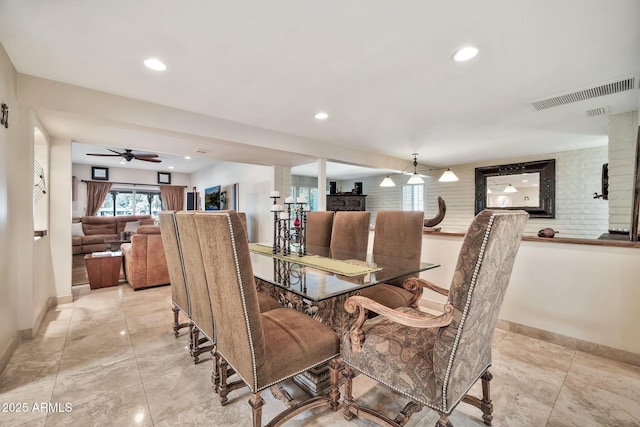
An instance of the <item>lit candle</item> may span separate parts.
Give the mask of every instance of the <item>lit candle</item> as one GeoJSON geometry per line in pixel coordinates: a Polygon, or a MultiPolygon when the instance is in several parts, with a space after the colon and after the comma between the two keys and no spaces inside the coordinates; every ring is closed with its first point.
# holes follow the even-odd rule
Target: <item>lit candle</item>
{"type": "Polygon", "coordinates": [[[278,197],[280,196],[279,191],[272,191],[271,194],[270,198],[271,197],[278,197]]]}

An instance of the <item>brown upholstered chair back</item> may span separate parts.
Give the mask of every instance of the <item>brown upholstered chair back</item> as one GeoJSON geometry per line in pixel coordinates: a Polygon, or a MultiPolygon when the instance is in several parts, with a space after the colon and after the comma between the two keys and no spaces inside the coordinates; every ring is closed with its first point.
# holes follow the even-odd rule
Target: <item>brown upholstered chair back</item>
{"type": "Polygon", "coordinates": [[[178,235],[177,224],[175,218],[175,211],[161,211],[159,214],[160,225],[163,244],[169,275],[171,284],[172,300],[174,304],[190,317],[191,311],[188,290],[186,286],[185,275],[183,268],[183,255],[178,240],[178,235]]]}
{"type": "MultiPolygon", "coordinates": [[[[202,333],[212,342],[215,342],[214,318],[210,301],[209,291],[204,271],[204,266],[200,246],[200,240],[201,236],[197,233],[194,217],[196,211],[179,211],[175,215],[178,233],[178,240],[183,255],[184,269],[186,281],[186,286],[189,292],[191,304],[191,319],[202,333]]],[[[218,237],[213,235],[203,235],[201,239],[214,239],[218,237]]]]}
{"type": "Polygon", "coordinates": [[[211,236],[200,240],[205,269],[211,300],[217,323],[224,326],[217,329],[217,350],[242,378],[252,391],[260,390],[260,377],[265,365],[265,348],[264,337],[256,287],[254,281],[246,233],[240,217],[236,212],[214,213],[200,213],[194,215],[198,233],[202,236],[211,236]]]}
{"type": "Polygon", "coordinates": [[[355,211],[351,212],[343,211],[335,213],[331,242],[331,247],[332,251],[341,251],[366,253],[368,248],[370,217],[370,212],[362,211],[355,211]]]}
{"type": "Polygon", "coordinates": [[[497,211],[485,210],[478,214],[471,224],[465,236],[450,289],[449,300],[455,307],[454,320],[437,334],[433,354],[434,372],[443,388],[443,393],[448,404],[456,403],[466,393],[467,389],[491,363],[491,345],[493,333],[508,284],[525,225],[529,215],[523,211],[497,211]]]}
{"type": "Polygon", "coordinates": [[[315,211],[307,213],[306,232],[306,244],[313,246],[329,247],[331,243],[332,232],[332,228],[334,217],[334,211],[315,211]]]}
{"type": "MultiPolygon", "coordinates": [[[[418,262],[421,258],[423,232],[424,213],[421,211],[379,211],[376,216],[375,230],[373,248],[373,254],[401,258],[418,262]]],[[[387,282],[401,287],[405,278],[401,278],[394,281],[387,282]]]]}

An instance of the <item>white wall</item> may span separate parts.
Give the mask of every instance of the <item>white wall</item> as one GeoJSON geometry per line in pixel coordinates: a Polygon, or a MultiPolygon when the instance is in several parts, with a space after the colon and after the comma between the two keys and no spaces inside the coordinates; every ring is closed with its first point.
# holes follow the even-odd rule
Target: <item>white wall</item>
{"type": "Polygon", "coordinates": [[[10,108],[9,123],[9,128],[0,127],[0,243],[0,298],[0,370],[4,367],[17,344],[18,318],[18,284],[16,280],[16,269],[11,267],[15,264],[14,253],[16,249],[17,240],[13,226],[16,216],[10,187],[15,180],[16,171],[18,167],[18,111],[16,97],[16,72],[0,42],[0,101],[4,101],[10,108]]]}
{"type": "Polygon", "coordinates": [[[71,230],[71,224],[72,210],[71,206],[72,192],[70,181],[72,167],[71,160],[71,140],[52,139],[50,149],[51,164],[56,164],[51,170],[50,178],[51,184],[51,193],[56,195],[50,199],[50,208],[49,235],[51,250],[53,280],[55,284],[55,295],[65,301],[71,301],[72,271],[72,258],[71,247],[72,243],[71,230]]]}
{"type": "MultiPolygon", "coordinates": [[[[640,321],[640,289],[637,285],[640,274],[640,264],[638,260],[638,249],[532,241],[522,241],[500,316],[504,320],[635,353],[640,355],[640,336],[637,331],[640,321]]],[[[422,261],[440,264],[441,267],[422,273],[422,277],[449,289],[463,237],[426,234],[423,239],[422,261]]],[[[444,298],[425,291],[424,298],[444,303],[444,298]]]]}
{"type": "Polygon", "coordinates": [[[192,181],[189,189],[196,188],[200,195],[201,206],[204,206],[204,189],[218,185],[225,186],[239,183],[238,211],[246,212],[250,241],[272,241],[273,223],[270,211],[271,200],[269,196],[274,186],[274,171],[272,167],[222,162],[212,167],[196,172],[192,174],[192,181]]]}
{"type": "MultiPolygon", "coordinates": [[[[127,167],[109,167],[109,181],[114,182],[122,182],[142,184],[147,184],[150,186],[134,186],[138,189],[151,188],[157,189],[157,171],[150,170],[136,169],[134,164],[131,164],[127,167]]],[[[91,165],[73,163],[71,173],[76,178],[75,181],[76,200],[72,201],[72,216],[79,217],[85,215],[87,198],[86,185],[82,180],[91,180],[91,165]]],[[[171,172],[171,185],[185,185],[190,192],[191,174],[177,173],[171,172]]],[[[113,184],[112,188],[135,188],[132,186],[117,184],[113,184]]],[[[71,183],[71,176],[69,176],[69,183],[71,183]]]]}

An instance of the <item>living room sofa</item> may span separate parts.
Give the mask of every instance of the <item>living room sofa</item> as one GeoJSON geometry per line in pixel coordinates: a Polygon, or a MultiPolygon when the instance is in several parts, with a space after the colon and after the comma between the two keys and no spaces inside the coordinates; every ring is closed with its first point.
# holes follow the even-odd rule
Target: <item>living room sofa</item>
{"type": "Polygon", "coordinates": [[[153,286],[169,284],[170,280],[169,275],[160,228],[160,226],[154,225],[141,225],[135,234],[131,236],[131,243],[122,243],[121,248],[124,259],[124,267],[125,277],[127,281],[135,290],[153,286]]]}
{"type": "Polygon", "coordinates": [[[83,254],[95,252],[104,251],[110,246],[104,240],[115,240],[121,232],[128,231],[135,231],[139,225],[154,225],[154,218],[150,215],[125,215],[123,216],[94,216],[74,217],[72,221],[72,254],[83,254]]]}

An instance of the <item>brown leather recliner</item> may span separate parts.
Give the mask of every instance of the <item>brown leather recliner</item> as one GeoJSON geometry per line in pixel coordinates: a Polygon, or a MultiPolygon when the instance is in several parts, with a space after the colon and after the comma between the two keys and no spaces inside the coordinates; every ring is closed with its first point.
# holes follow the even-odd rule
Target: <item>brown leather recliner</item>
{"type": "Polygon", "coordinates": [[[136,234],[131,237],[131,243],[125,243],[120,246],[124,257],[124,268],[126,280],[135,289],[145,288],[153,286],[169,284],[170,280],[165,256],[160,227],[155,225],[141,225],[138,229],[136,234]]]}

